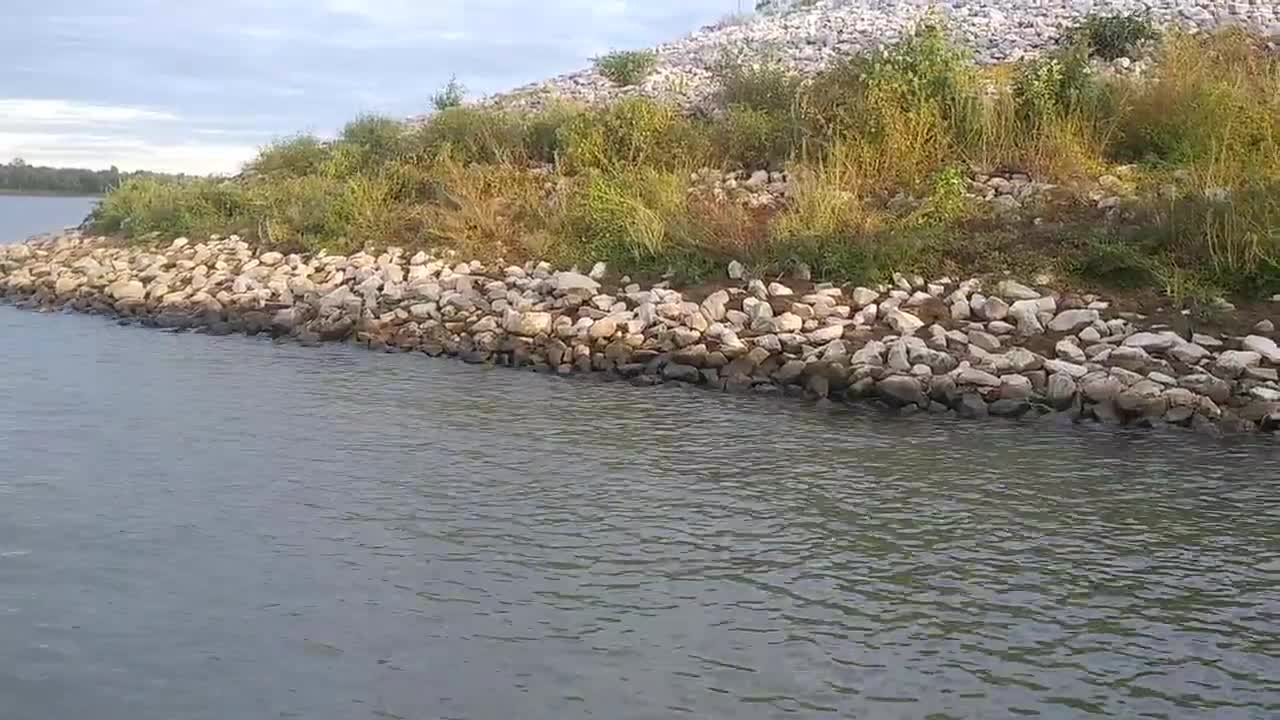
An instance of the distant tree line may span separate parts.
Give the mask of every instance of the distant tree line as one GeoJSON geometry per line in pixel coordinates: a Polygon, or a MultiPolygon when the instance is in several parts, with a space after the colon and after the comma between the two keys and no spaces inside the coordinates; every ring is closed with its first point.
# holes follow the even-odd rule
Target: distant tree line
{"type": "Polygon", "coordinates": [[[146,172],[123,173],[113,166],[107,170],[93,170],[74,168],[59,168],[30,165],[20,158],[16,158],[12,162],[0,164],[0,192],[39,192],[93,195],[104,194],[118,185],[124,179],[137,176],[170,177],[146,172]]]}

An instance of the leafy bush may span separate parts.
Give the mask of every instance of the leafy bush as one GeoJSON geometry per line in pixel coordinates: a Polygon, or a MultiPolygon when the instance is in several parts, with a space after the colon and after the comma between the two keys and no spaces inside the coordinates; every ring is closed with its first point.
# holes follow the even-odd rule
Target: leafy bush
{"type": "Polygon", "coordinates": [[[732,106],[714,126],[714,136],[717,154],[722,157],[726,165],[753,170],[768,168],[780,169],[793,152],[796,132],[789,117],[763,110],[740,106],[732,106]]]}
{"type": "Polygon", "coordinates": [[[317,172],[329,158],[330,152],[328,145],[312,135],[303,134],[275,141],[261,150],[256,158],[246,165],[246,170],[265,175],[286,175],[299,176],[317,172]]]}
{"type": "Polygon", "coordinates": [[[291,250],[312,251],[327,247],[345,247],[346,229],[339,209],[345,187],[343,180],[315,175],[288,178],[258,187],[255,201],[262,219],[258,230],[263,239],[275,246],[291,250]]]}
{"type": "Polygon", "coordinates": [[[667,250],[672,239],[669,222],[680,216],[687,199],[687,185],[678,174],[646,169],[620,175],[601,173],[590,178],[573,209],[573,221],[576,228],[600,258],[636,261],[658,257],[667,250]]]}
{"type": "Polygon", "coordinates": [[[1174,34],[1166,44],[1150,81],[1140,85],[1129,102],[1121,126],[1119,153],[1121,158],[1198,165],[1205,176],[1206,185],[1228,186],[1260,175],[1274,177],[1280,170],[1280,75],[1280,57],[1255,49],[1247,35],[1230,31],[1206,38],[1174,34]]]}
{"type": "Polygon", "coordinates": [[[1019,67],[1013,87],[1013,96],[1023,118],[1038,125],[1064,113],[1081,108],[1086,97],[1092,90],[1092,79],[1085,50],[1082,46],[1076,45],[1065,50],[1022,63],[1019,67]]]}
{"type": "Polygon", "coordinates": [[[794,111],[801,79],[779,63],[746,63],[741,58],[725,57],[716,64],[713,70],[720,88],[719,97],[722,107],[743,107],[753,110],[777,113],[789,113],[794,111]]]}
{"type": "Polygon", "coordinates": [[[626,167],[651,166],[661,168],[671,168],[699,162],[705,158],[708,148],[706,134],[680,112],[676,107],[646,98],[628,98],[609,106],[576,115],[561,129],[559,138],[568,167],[574,171],[597,170],[611,171],[626,167]]]}
{"type": "Polygon", "coordinates": [[[505,111],[476,107],[456,107],[445,109],[435,114],[423,125],[409,132],[406,142],[410,155],[428,161],[444,156],[466,163],[500,163],[521,161],[524,156],[524,129],[518,117],[505,111]]]}
{"type": "Polygon", "coordinates": [[[802,98],[803,120],[812,133],[829,140],[856,139],[881,180],[900,177],[908,185],[920,182],[938,167],[921,168],[921,163],[953,160],[958,149],[972,142],[982,131],[982,106],[977,71],[969,53],[954,45],[942,25],[929,20],[920,24],[912,35],[882,50],[845,59],[817,76],[802,98]]]}
{"type": "Polygon", "coordinates": [[[155,232],[167,237],[224,231],[247,222],[248,209],[243,186],[234,182],[216,179],[204,179],[184,181],[161,180],[149,178],[133,178],[123,182],[103,199],[88,220],[97,233],[123,233],[135,237],[155,232]]]}
{"type": "Polygon", "coordinates": [[[335,154],[342,156],[336,158],[336,172],[342,175],[372,169],[401,157],[406,149],[406,125],[402,122],[382,115],[361,115],[343,127],[335,154]]]}
{"type": "Polygon", "coordinates": [[[1092,15],[1066,33],[1064,38],[1068,44],[1083,42],[1087,47],[1091,55],[1108,60],[1115,60],[1122,57],[1133,57],[1142,44],[1156,40],[1159,36],[1148,12],[1137,12],[1129,14],[1092,15]]]}
{"type": "Polygon", "coordinates": [[[531,240],[544,237],[556,228],[560,211],[558,200],[546,194],[542,178],[508,165],[464,164],[446,160],[435,167],[439,185],[414,211],[421,219],[425,235],[435,241],[472,257],[519,259],[546,259],[550,247],[530,248],[531,240]]]}
{"type": "Polygon", "coordinates": [[[595,67],[600,74],[615,84],[622,86],[633,86],[642,83],[652,72],[656,66],[657,60],[657,54],[651,51],[616,51],[595,59],[595,67]]]}
{"type": "Polygon", "coordinates": [[[461,106],[465,100],[466,92],[465,86],[460,83],[455,74],[443,88],[433,95],[431,101],[434,108],[439,111],[461,106]]]}

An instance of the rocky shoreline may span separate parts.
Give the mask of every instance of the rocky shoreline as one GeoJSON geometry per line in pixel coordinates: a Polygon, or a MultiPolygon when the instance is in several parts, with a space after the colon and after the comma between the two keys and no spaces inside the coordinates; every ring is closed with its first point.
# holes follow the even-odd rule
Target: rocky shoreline
{"type": "Polygon", "coordinates": [[[601,264],[585,275],[540,263],[503,267],[388,249],[380,254],[300,256],[258,251],[236,236],[196,242],[180,237],[162,249],[123,246],[113,241],[72,232],[0,248],[0,296],[22,307],[96,313],[164,328],[291,337],[305,344],[352,340],[376,349],[455,356],[467,362],[536,368],[563,374],[603,372],[643,385],[682,382],[730,392],[774,393],[846,401],[874,400],[903,412],[946,413],[968,418],[1046,416],[1144,426],[1184,426],[1215,434],[1280,431],[1280,351],[1271,320],[1260,320],[1247,335],[1201,334],[1167,328],[1094,295],[1079,295],[1016,282],[895,276],[893,286],[845,288],[827,284],[752,278],[735,262],[722,283],[683,291],[611,277],[601,264]]]}

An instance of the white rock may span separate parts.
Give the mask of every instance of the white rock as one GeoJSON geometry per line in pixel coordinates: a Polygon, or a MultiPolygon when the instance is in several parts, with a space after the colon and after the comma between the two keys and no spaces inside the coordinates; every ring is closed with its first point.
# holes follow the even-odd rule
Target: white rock
{"type": "Polygon", "coordinates": [[[767,286],[768,294],[773,297],[790,296],[794,294],[792,289],[780,283],[772,282],[767,286]]]}
{"type": "Polygon", "coordinates": [[[904,334],[913,333],[924,326],[924,322],[914,315],[904,311],[895,309],[890,311],[886,317],[886,323],[896,331],[904,334]]]}
{"type": "Polygon", "coordinates": [[[967,338],[969,343],[983,350],[990,352],[997,352],[1001,347],[1001,342],[997,337],[987,332],[978,330],[972,330],[967,333],[967,338]]]}
{"type": "Polygon", "coordinates": [[[1077,345],[1065,339],[1057,342],[1055,346],[1055,353],[1058,358],[1074,363],[1082,364],[1087,360],[1084,351],[1077,345]]]}
{"type": "Polygon", "coordinates": [[[512,312],[507,315],[504,322],[504,329],[513,334],[528,337],[534,337],[541,334],[550,335],[553,324],[553,316],[548,312],[530,311],[528,312],[512,312]]]}
{"type": "Polygon", "coordinates": [[[1040,293],[1026,286],[1011,280],[1003,280],[997,286],[997,292],[1000,296],[1014,300],[1034,300],[1040,297],[1040,293]]]}
{"type": "Polygon", "coordinates": [[[875,302],[880,296],[879,292],[863,287],[857,287],[852,292],[851,299],[854,305],[859,307],[863,307],[875,302]]]}
{"type": "Polygon", "coordinates": [[[1129,336],[1123,342],[1123,346],[1143,349],[1148,352],[1161,352],[1166,351],[1185,341],[1174,332],[1165,331],[1163,332],[1139,332],[1129,336]]]}
{"type": "Polygon", "coordinates": [[[592,294],[596,293],[601,285],[593,279],[580,273],[566,271],[556,272],[553,278],[555,289],[562,292],[588,292],[592,294]]]}
{"type": "Polygon", "coordinates": [[[1245,350],[1257,353],[1269,363],[1276,365],[1280,365],[1280,349],[1275,341],[1265,337],[1257,335],[1251,335],[1244,338],[1242,342],[1242,346],[1245,350]]]}
{"type": "Polygon", "coordinates": [[[1099,311],[1084,309],[1072,309],[1058,313],[1048,325],[1049,331],[1064,333],[1073,333],[1082,328],[1091,325],[1100,319],[1099,311]]]}

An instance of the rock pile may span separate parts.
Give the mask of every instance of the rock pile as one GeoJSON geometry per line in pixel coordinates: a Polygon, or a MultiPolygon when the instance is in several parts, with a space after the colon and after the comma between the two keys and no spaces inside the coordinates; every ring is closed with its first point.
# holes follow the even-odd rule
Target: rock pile
{"type": "MultiPolygon", "coordinates": [[[[639,86],[617,87],[591,68],[522,87],[491,99],[494,103],[510,107],[537,108],[554,99],[596,103],[636,94],[659,97],[690,106],[703,105],[716,89],[712,68],[726,56],[772,57],[801,75],[810,75],[827,66],[832,60],[896,41],[911,31],[926,13],[941,12],[959,37],[985,63],[1015,61],[1035,55],[1053,46],[1064,30],[1075,25],[1091,13],[1114,14],[1148,10],[1157,25],[1197,31],[1238,24],[1267,35],[1280,36],[1280,5],[1274,0],[898,0],[818,0],[748,18],[743,21],[710,26],[677,41],[657,47],[658,66],[653,74],[639,86]]],[[[1135,64],[1124,60],[1115,66],[1118,72],[1136,71],[1135,64]]]]}
{"type": "Polygon", "coordinates": [[[351,339],[375,348],[456,356],[468,362],[534,367],[565,374],[600,370],[644,384],[677,381],[723,390],[855,400],[873,398],[903,411],[954,413],[964,417],[1046,415],[1145,425],[1170,424],[1233,432],[1280,430],[1280,352],[1269,320],[1244,337],[1184,336],[1163,327],[1140,327],[1141,316],[1111,312],[1111,304],[1097,297],[1051,292],[1006,279],[994,284],[896,275],[893,286],[845,288],[822,284],[802,289],[745,277],[736,262],[729,273],[741,279],[725,287],[680,292],[662,283],[645,287],[625,279],[605,288],[606,268],[598,264],[589,274],[556,270],[544,262],[502,268],[391,248],[377,254],[299,256],[257,251],[235,236],[196,243],[180,237],[162,251],[121,247],[72,233],[0,249],[0,295],[27,307],[100,313],[167,328],[291,337],[307,344],[351,339]]]}

